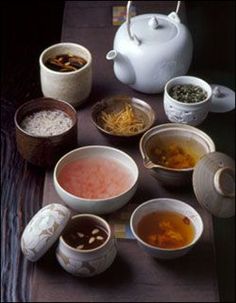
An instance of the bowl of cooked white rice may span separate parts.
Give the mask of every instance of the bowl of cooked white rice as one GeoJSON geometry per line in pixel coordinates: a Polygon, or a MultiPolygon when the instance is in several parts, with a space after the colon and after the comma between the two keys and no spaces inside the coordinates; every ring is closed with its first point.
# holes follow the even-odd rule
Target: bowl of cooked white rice
{"type": "Polygon", "coordinates": [[[53,166],[62,155],[77,146],[77,114],[75,109],[67,102],[49,98],[37,98],[25,103],[18,108],[15,114],[14,121],[15,123],[17,148],[22,157],[29,162],[35,165],[47,167],[53,166]]]}

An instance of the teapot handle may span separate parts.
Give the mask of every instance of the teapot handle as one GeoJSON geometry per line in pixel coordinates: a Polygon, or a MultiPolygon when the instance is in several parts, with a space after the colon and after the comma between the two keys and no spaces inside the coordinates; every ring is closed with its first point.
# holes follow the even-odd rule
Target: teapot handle
{"type": "MultiPolygon", "coordinates": [[[[141,42],[134,33],[131,33],[130,22],[130,11],[132,3],[132,1],[128,1],[127,6],[126,15],[127,31],[130,39],[136,43],[137,45],[141,44],[141,42]]],[[[180,10],[181,1],[177,1],[177,6],[175,12],[178,16],[179,8],[180,10]]]]}

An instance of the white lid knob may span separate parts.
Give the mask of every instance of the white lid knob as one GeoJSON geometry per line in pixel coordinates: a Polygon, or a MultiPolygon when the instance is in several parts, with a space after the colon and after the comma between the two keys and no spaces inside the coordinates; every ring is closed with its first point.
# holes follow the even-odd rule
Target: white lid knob
{"type": "Polygon", "coordinates": [[[157,29],[159,25],[159,23],[156,17],[154,16],[153,18],[152,16],[148,22],[148,25],[153,29],[157,29]]]}

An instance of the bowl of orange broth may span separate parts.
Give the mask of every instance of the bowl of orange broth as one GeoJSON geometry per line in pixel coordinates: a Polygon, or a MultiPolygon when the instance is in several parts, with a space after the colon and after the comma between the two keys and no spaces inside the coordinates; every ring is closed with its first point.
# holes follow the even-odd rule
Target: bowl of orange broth
{"type": "Polygon", "coordinates": [[[134,160],[129,155],[118,149],[106,146],[91,145],[76,149],[68,153],[61,158],[55,166],[53,179],[55,188],[58,194],[67,205],[72,209],[81,213],[106,214],[117,210],[125,205],[133,196],[137,188],[138,174],[139,176],[138,168],[134,160]]]}
{"type": "Polygon", "coordinates": [[[203,231],[203,223],[199,214],[189,205],[178,200],[166,198],[160,198],[147,201],[136,208],[131,216],[130,223],[131,229],[139,245],[143,248],[145,252],[156,258],[163,259],[173,259],[184,255],[197,243],[201,236],[203,231]]]}
{"type": "Polygon", "coordinates": [[[173,187],[190,185],[191,183],[193,170],[198,161],[205,155],[215,151],[215,145],[211,138],[204,132],[199,129],[189,125],[174,123],[161,124],[150,129],[144,134],[140,140],[140,152],[142,156],[144,166],[151,171],[154,176],[164,185],[173,187]]]}

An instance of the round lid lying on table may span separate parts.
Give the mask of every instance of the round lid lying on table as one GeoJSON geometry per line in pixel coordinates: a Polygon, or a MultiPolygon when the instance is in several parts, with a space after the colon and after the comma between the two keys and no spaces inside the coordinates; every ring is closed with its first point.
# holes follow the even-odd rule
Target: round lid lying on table
{"type": "Polygon", "coordinates": [[[228,156],[219,152],[214,152],[206,155],[198,162],[194,170],[193,175],[193,188],[198,201],[198,202],[212,214],[218,217],[226,218],[229,217],[234,216],[235,212],[235,161],[228,156]]]}
{"type": "Polygon", "coordinates": [[[47,252],[49,248],[53,245],[60,235],[62,231],[65,227],[70,218],[71,214],[70,210],[62,205],[53,203],[55,204],[50,204],[41,209],[30,221],[26,227],[22,235],[21,242],[21,248],[23,253],[29,261],[36,261],[47,252]]]}
{"type": "Polygon", "coordinates": [[[221,85],[211,84],[212,92],[211,103],[210,112],[219,113],[223,113],[228,112],[234,109],[235,107],[235,92],[229,88],[221,85]]]}

